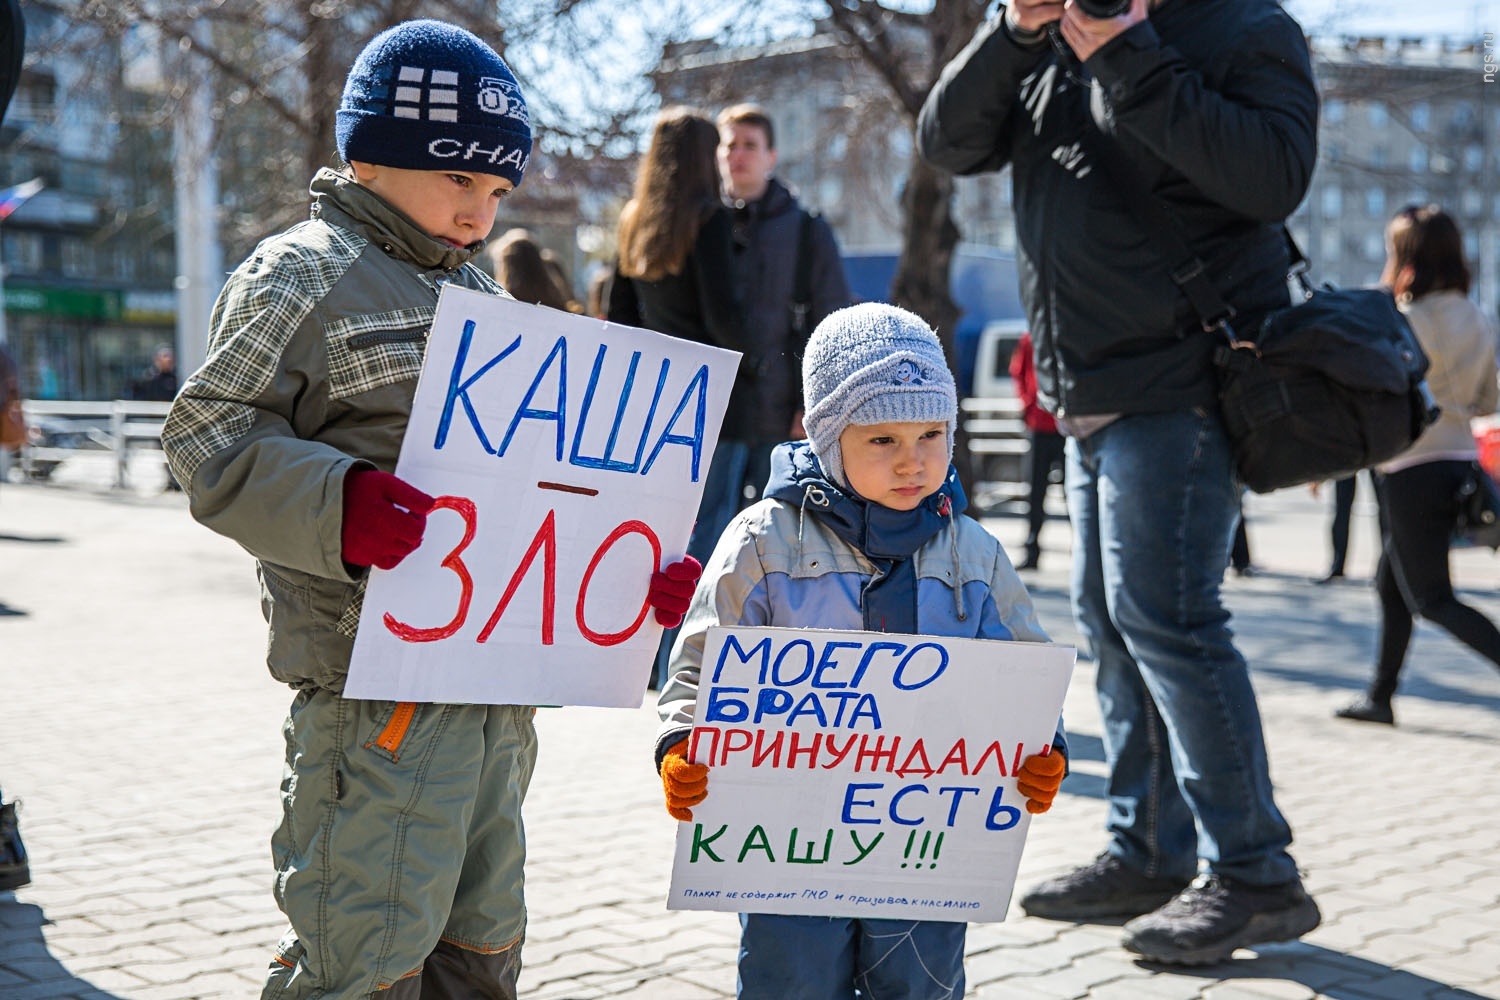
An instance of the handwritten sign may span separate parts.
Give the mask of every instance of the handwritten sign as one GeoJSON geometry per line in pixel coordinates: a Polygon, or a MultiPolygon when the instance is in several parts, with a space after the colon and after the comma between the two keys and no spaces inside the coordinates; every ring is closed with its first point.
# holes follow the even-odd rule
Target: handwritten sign
{"type": "Polygon", "coordinates": [[[371,571],[345,693],[349,697],[462,703],[639,706],[661,631],[645,602],[650,575],[684,552],[736,370],[738,354],[647,332],[450,286],[442,291],[396,473],[437,499],[421,547],[392,571],[371,571]]]}
{"type": "Polygon", "coordinates": [[[1030,819],[1014,778],[1023,759],[1051,744],[1076,655],[1072,647],[1047,644],[774,628],[714,628],[707,635],[690,758],[711,765],[708,799],[693,808],[694,820],[679,825],[668,908],[982,922],[1004,920],[1030,819]]]}

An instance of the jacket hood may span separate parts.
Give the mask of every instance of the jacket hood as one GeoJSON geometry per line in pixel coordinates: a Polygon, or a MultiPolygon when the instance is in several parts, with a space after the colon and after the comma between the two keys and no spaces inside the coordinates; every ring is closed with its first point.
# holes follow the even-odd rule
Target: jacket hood
{"type": "Polygon", "coordinates": [[[896,511],[866,500],[847,487],[833,484],[825,475],[807,440],[780,443],[773,452],[766,496],[787,502],[813,513],[837,535],[872,559],[906,559],[966,508],[967,502],[955,469],[951,465],[942,487],[912,511],[896,511]]]}
{"type": "Polygon", "coordinates": [[[321,168],[309,186],[313,199],[311,215],[359,233],[395,257],[407,260],[424,269],[456,270],[474,258],[486,245],[482,239],[458,250],[427,235],[409,217],[373,191],[342,174],[327,168],[321,168]]]}

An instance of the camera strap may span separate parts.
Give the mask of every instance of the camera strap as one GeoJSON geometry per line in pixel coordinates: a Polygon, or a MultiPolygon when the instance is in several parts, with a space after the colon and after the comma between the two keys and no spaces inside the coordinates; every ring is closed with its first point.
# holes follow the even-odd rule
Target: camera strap
{"type": "Polygon", "coordinates": [[[1122,155],[1117,145],[1108,137],[1096,131],[1085,129],[1083,144],[1092,156],[1095,168],[1113,179],[1119,186],[1130,212],[1165,256],[1169,264],[1169,275],[1189,300],[1205,332],[1223,332],[1232,345],[1238,342],[1230,322],[1236,314],[1235,308],[1225,301],[1209,277],[1206,263],[1189,245],[1175,216],[1161,199],[1152,192],[1140,171],[1122,155]]]}

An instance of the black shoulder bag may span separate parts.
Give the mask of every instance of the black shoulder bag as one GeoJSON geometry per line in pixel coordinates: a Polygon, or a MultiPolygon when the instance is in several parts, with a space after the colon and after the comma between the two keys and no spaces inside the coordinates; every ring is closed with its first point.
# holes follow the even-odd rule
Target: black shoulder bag
{"type": "Polygon", "coordinates": [[[1306,277],[1308,262],[1283,226],[1291,257],[1290,275],[1302,290],[1304,301],[1268,314],[1257,329],[1241,334],[1230,324],[1236,313],[1207,276],[1205,263],[1190,248],[1170,210],[1106,140],[1091,143],[1096,162],[1125,187],[1130,208],[1171,264],[1170,275],[1192,304],[1205,331],[1224,340],[1215,353],[1220,405],[1241,482],[1258,494],[1309,482],[1341,478],[1389,459],[1408,448],[1440,412],[1424,381],[1429,361],[1389,292],[1383,289],[1314,288],[1306,277]]]}

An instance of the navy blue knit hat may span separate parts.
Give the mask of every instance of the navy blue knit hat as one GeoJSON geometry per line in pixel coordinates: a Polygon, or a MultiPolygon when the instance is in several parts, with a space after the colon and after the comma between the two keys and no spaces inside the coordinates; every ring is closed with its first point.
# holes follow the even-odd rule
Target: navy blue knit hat
{"type": "Polygon", "coordinates": [[[341,159],[415,170],[459,170],[498,175],[519,185],[530,154],[532,139],[525,101],[511,72],[495,50],[467,30],[438,20],[416,20],[400,24],[376,36],[360,54],[348,76],[336,120],[337,146],[341,159]]]}

